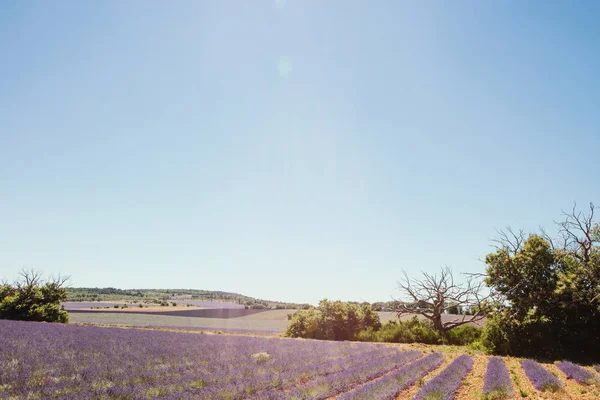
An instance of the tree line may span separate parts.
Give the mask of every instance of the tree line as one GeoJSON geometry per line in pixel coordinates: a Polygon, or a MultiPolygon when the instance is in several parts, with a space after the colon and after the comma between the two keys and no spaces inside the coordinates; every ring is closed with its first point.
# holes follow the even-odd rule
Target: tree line
{"type": "Polygon", "coordinates": [[[500,231],[493,241],[496,250],[485,257],[485,273],[469,274],[462,280],[456,281],[450,268],[444,266],[438,274],[423,273],[423,278],[410,277],[404,270],[398,284],[402,297],[392,302],[378,304],[379,308],[395,312],[399,318],[407,314],[419,315],[421,319],[415,318],[409,321],[392,321],[382,325],[371,306],[361,306],[360,313],[356,305],[324,301],[316,308],[294,314],[286,335],[293,337],[326,338],[336,340],[367,340],[469,344],[494,354],[556,359],[565,358],[581,361],[598,360],[597,344],[600,340],[600,224],[594,220],[594,205],[590,204],[587,212],[578,211],[576,206],[568,212],[562,212],[562,221],[556,222],[557,234],[552,236],[542,229],[538,232],[526,234],[523,230],[516,231],[509,227],[500,231]],[[356,317],[357,315],[376,315],[367,321],[356,317]],[[443,318],[447,314],[463,314],[450,318],[443,318]],[[483,328],[476,328],[477,323],[484,322],[483,328]]]}

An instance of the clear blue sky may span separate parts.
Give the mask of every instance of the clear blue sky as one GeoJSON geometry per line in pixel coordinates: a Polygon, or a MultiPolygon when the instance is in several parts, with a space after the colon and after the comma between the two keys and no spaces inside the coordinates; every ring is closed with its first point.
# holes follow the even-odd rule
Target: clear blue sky
{"type": "Polygon", "coordinates": [[[414,274],[448,265],[458,272],[481,272],[495,229],[508,225],[529,230],[551,225],[562,209],[600,199],[600,3],[596,1],[439,1],[287,1],[112,1],[0,2],[0,276],[12,279],[22,267],[38,269],[47,274],[71,274],[71,285],[130,288],[194,288],[231,291],[268,299],[316,303],[321,298],[376,301],[390,299],[402,268],[414,274]]]}

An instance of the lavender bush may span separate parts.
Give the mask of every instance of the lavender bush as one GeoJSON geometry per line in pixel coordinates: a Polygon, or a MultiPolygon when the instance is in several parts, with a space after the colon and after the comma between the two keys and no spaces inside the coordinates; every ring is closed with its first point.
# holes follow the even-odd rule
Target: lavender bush
{"type": "Polygon", "coordinates": [[[444,356],[440,353],[433,353],[398,369],[394,370],[378,379],[369,382],[360,386],[354,390],[342,394],[335,400],[369,400],[373,399],[390,400],[395,399],[400,392],[409,387],[428,373],[438,367],[444,361],[444,356]]]}
{"type": "Polygon", "coordinates": [[[582,367],[572,363],[568,361],[561,361],[556,364],[559,369],[569,378],[573,379],[579,383],[588,385],[595,383],[600,382],[597,375],[589,371],[582,367]]]}
{"type": "Polygon", "coordinates": [[[430,399],[443,400],[450,400],[454,399],[455,394],[467,373],[473,368],[473,359],[467,355],[462,355],[457,358],[438,375],[422,387],[413,400],[426,400],[430,399]]]}
{"type": "Polygon", "coordinates": [[[535,361],[527,359],[520,362],[524,370],[526,375],[536,389],[543,391],[551,391],[553,392],[558,390],[562,387],[562,383],[558,378],[548,371],[544,369],[542,365],[535,361]]]}
{"type": "Polygon", "coordinates": [[[596,370],[596,371],[600,372],[600,365],[594,365],[594,367],[596,370]]]}
{"type": "Polygon", "coordinates": [[[513,392],[510,375],[503,359],[498,357],[493,357],[489,359],[484,380],[484,386],[483,391],[485,399],[503,399],[512,396],[513,392]]]}

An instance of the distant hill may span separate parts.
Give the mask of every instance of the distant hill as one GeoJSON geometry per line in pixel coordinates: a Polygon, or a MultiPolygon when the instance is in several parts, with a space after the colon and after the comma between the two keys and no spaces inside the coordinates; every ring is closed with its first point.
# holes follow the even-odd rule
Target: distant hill
{"type": "Polygon", "coordinates": [[[109,301],[116,300],[159,300],[163,301],[186,300],[194,300],[214,302],[225,302],[238,304],[251,309],[306,309],[311,306],[307,304],[287,303],[283,302],[264,300],[229,292],[191,289],[121,289],[109,287],[103,288],[69,288],[66,301],[71,302],[109,301]]]}

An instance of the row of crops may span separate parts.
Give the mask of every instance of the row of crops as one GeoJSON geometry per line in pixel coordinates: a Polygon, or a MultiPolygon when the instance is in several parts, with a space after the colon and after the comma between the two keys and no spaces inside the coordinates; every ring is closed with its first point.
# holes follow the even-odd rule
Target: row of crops
{"type": "MultiPolygon", "coordinates": [[[[280,399],[393,399],[442,365],[446,357],[440,353],[424,354],[417,350],[404,351],[382,344],[335,342],[142,330],[137,330],[11,321],[0,321],[0,398],[81,399],[129,399],[152,398],[181,399],[252,399],[257,400],[280,399]]],[[[415,393],[414,399],[452,399],[473,365],[473,359],[467,355],[461,355],[453,360],[415,393]]],[[[487,364],[483,393],[512,393],[511,379],[502,358],[491,358],[487,364]]],[[[535,361],[526,360],[522,362],[524,372],[538,390],[554,390],[561,387],[561,381],[535,361]]],[[[567,377],[583,384],[590,384],[598,379],[597,374],[569,362],[562,362],[557,364],[567,377]]]]}

